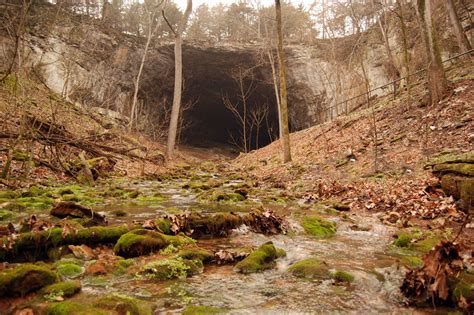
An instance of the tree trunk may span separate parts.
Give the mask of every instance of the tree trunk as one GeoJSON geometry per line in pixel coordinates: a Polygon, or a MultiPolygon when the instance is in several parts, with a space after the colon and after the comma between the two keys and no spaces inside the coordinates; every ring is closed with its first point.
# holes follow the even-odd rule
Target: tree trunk
{"type": "Polygon", "coordinates": [[[273,82],[276,100],[277,106],[278,115],[279,131],[279,137],[282,138],[282,126],[280,106],[280,101],[278,83],[276,72],[273,55],[273,54],[270,48],[268,51],[268,56],[272,71],[273,82]]]}
{"type": "Polygon", "coordinates": [[[423,40],[425,45],[427,66],[427,70],[428,88],[430,92],[431,104],[436,104],[449,92],[449,85],[446,78],[437,41],[435,29],[432,18],[431,11],[431,0],[416,0],[416,8],[421,28],[423,40]]]}
{"type": "Polygon", "coordinates": [[[396,1],[398,9],[398,16],[400,21],[400,25],[402,38],[403,53],[404,67],[405,72],[403,76],[406,77],[406,84],[408,96],[408,104],[412,103],[411,102],[411,98],[410,67],[410,61],[408,47],[407,32],[405,19],[403,7],[401,0],[396,1]]]}
{"type": "Polygon", "coordinates": [[[452,24],[454,29],[458,44],[461,50],[461,52],[466,52],[472,49],[471,45],[464,31],[461,23],[458,16],[453,0],[445,0],[445,4],[452,24]]]}
{"type": "Polygon", "coordinates": [[[277,25],[278,41],[278,55],[279,67],[280,89],[280,106],[282,134],[283,156],[283,163],[291,162],[290,142],[288,120],[288,106],[287,101],[286,78],[286,72],[284,60],[285,56],[284,57],[283,43],[282,26],[281,5],[280,0],[275,0],[276,14],[277,25]]]}
{"type": "Polygon", "coordinates": [[[175,55],[175,74],[174,91],[173,100],[170,123],[168,135],[167,148],[167,159],[169,160],[173,158],[174,148],[175,147],[178,121],[180,110],[182,90],[182,36],[187,24],[190,15],[192,10],[192,0],[188,0],[186,9],[178,26],[178,30],[175,34],[175,47],[174,51],[175,55]]]}

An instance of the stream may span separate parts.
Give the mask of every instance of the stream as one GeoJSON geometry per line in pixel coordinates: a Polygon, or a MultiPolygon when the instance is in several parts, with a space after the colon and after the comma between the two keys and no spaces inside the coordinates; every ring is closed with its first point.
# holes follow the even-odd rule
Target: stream
{"type": "MultiPolygon", "coordinates": [[[[219,307],[232,314],[272,314],[276,313],[295,314],[303,313],[424,314],[432,311],[403,307],[398,289],[405,272],[398,259],[389,253],[387,249],[395,231],[380,223],[376,216],[359,216],[349,213],[350,218],[344,220],[338,215],[324,215],[327,219],[337,222],[337,231],[334,237],[326,239],[316,239],[307,235],[291,214],[289,218],[291,232],[286,235],[268,236],[251,232],[245,226],[233,231],[229,237],[199,240],[197,245],[215,251],[220,249],[244,247],[249,246],[255,248],[268,241],[272,241],[274,245],[287,251],[286,257],[278,259],[276,268],[260,273],[246,275],[235,272],[232,265],[207,265],[203,273],[184,279],[161,281],[148,280],[129,275],[86,276],[82,279],[83,289],[73,300],[86,301],[92,296],[114,293],[118,293],[150,301],[157,305],[157,314],[167,314],[180,313],[187,304],[219,307]],[[313,256],[324,262],[333,270],[345,270],[354,275],[355,281],[350,284],[337,284],[332,280],[306,280],[292,276],[286,270],[294,262],[313,256]],[[354,223],[366,227],[362,230],[353,230],[354,223]]],[[[178,180],[169,185],[148,181],[130,184],[142,191],[157,191],[168,198],[165,202],[151,202],[145,205],[121,204],[110,204],[98,209],[106,213],[119,209],[125,210],[129,215],[125,217],[108,216],[110,225],[139,220],[144,220],[173,212],[188,211],[201,211],[205,212],[228,211],[244,212],[250,210],[250,206],[232,206],[220,203],[201,204],[194,194],[180,188],[183,183],[178,180]]],[[[311,212],[297,203],[282,205],[269,204],[264,206],[278,213],[288,215],[294,212],[311,212]]]]}

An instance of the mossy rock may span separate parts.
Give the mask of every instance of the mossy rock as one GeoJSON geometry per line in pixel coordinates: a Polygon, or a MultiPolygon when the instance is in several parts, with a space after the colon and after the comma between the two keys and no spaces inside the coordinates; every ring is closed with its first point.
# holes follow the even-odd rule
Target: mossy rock
{"type": "Polygon", "coordinates": [[[197,305],[189,305],[183,310],[182,315],[198,315],[217,314],[221,314],[226,313],[224,309],[211,306],[197,305]]]}
{"type": "Polygon", "coordinates": [[[227,236],[230,231],[242,225],[242,219],[240,216],[233,213],[222,212],[214,215],[209,215],[191,214],[188,218],[188,230],[193,231],[192,236],[198,238],[202,237],[217,236],[227,236]]]}
{"type": "Polygon", "coordinates": [[[203,266],[201,260],[189,260],[178,257],[177,258],[163,259],[157,260],[149,263],[143,267],[141,273],[146,275],[150,278],[158,280],[166,280],[173,279],[177,278],[182,279],[195,274],[202,272],[203,266]]]}
{"type": "Polygon", "coordinates": [[[135,257],[157,251],[166,247],[170,244],[176,246],[180,246],[193,243],[193,240],[183,235],[175,235],[177,236],[166,235],[162,233],[143,229],[137,229],[122,235],[115,245],[114,250],[116,254],[125,257],[135,257]]]}
{"type": "Polygon", "coordinates": [[[405,232],[402,232],[398,234],[396,239],[393,243],[394,246],[405,248],[409,247],[413,238],[413,235],[409,233],[405,232]]]}
{"type": "Polygon", "coordinates": [[[70,297],[76,294],[81,291],[81,282],[79,281],[66,281],[62,282],[59,282],[48,286],[44,288],[40,291],[44,294],[57,294],[61,292],[63,297],[70,297]]]}
{"type": "Polygon", "coordinates": [[[235,265],[234,270],[238,272],[246,274],[258,272],[273,268],[276,265],[275,260],[279,257],[279,253],[272,242],[267,242],[261,246],[244,259],[235,265]]]}
{"type": "Polygon", "coordinates": [[[313,236],[320,238],[325,238],[334,235],[337,229],[336,224],[330,221],[324,219],[317,216],[307,216],[302,219],[301,224],[307,233],[313,236]]]}
{"type": "Polygon", "coordinates": [[[204,263],[209,263],[213,260],[214,256],[214,254],[208,250],[197,247],[189,247],[191,248],[186,248],[179,251],[176,256],[183,258],[181,259],[194,260],[199,260],[203,262],[204,263]]]}
{"type": "Polygon", "coordinates": [[[81,303],[69,301],[60,302],[52,303],[47,306],[45,311],[46,315],[115,315],[118,313],[108,310],[102,310],[99,308],[93,307],[86,303],[81,303]]]}
{"type": "Polygon", "coordinates": [[[12,211],[0,209],[0,221],[1,221],[7,220],[13,217],[14,213],[12,211]]]}
{"type": "Polygon", "coordinates": [[[0,199],[3,200],[8,200],[17,198],[21,195],[20,194],[18,191],[8,190],[4,190],[0,191],[0,199]]]}
{"type": "Polygon", "coordinates": [[[230,192],[222,190],[217,189],[215,190],[210,190],[203,193],[199,196],[199,200],[203,200],[215,202],[240,202],[246,200],[247,198],[246,196],[240,193],[236,192],[230,192]]]}
{"type": "Polygon", "coordinates": [[[133,259],[121,259],[116,262],[115,267],[113,271],[113,274],[117,276],[125,274],[127,271],[127,269],[135,263],[135,260],[133,259]]]}
{"type": "Polygon", "coordinates": [[[124,295],[114,294],[100,298],[94,305],[96,307],[107,310],[113,311],[121,315],[152,315],[152,309],[149,303],[130,297],[124,295]]]}
{"type": "Polygon", "coordinates": [[[292,274],[297,277],[311,279],[327,279],[331,278],[331,274],[328,267],[326,263],[319,260],[315,258],[309,258],[297,262],[293,264],[288,268],[288,272],[292,274]]]}
{"type": "Polygon", "coordinates": [[[76,264],[68,262],[59,262],[56,269],[58,273],[59,274],[64,277],[69,278],[74,278],[80,276],[83,272],[84,271],[82,267],[76,264]]]}
{"type": "Polygon", "coordinates": [[[162,233],[170,235],[172,233],[170,229],[172,224],[170,220],[162,218],[158,219],[157,218],[154,222],[156,226],[162,233]]]}
{"type": "Polygon", "coordinates": [[[334,271],[336,272],[331,273],[331,277],[338,282],[343,282],[350,283],[354,281],[355,279],[355,277],[350,273],[345,271],[339,270],[334,271]]]}
{"type": "Polygon", "coordinates": [[[423,266],[423,259],[418,256],[402,256],[401,258],[401,262],[405,265],[411,268],[417,268],[423,266]]]}
{"type": "Polygon", "coordinates": [[[29,264],[22,264],[15,268],[0,273],[0,297],[11,296],[23,296],[28,293],[35,291],[41,288],[56,282],[59,279],[57,274],[44,266],[29,264]]]}
{"type": "Polygon", "coordinates": [[[456,303],[456,301],[462,296],[465,298],[467,303],[471,303],[474,302],[474,275],[467,272],[463,272],[458,278],[456,282],[452,285],[453,289],[453,297],[456,303]]]}
{"type": "Polygon", "coordinates": [[[58,247],[64,245],[80,245],[85,244],[89,245],[102,244],[108,244],[115,243],[121,236],[129,231],[128,226],[108,227],[98,226],[96,227],[86,228],[78,230],[76,235],[69,234],[63,237],[63,228],[54,228],[44,231],[33,233],[29,232],[20,234],[13,245],[13,249],[8,249],[4,246],[10,241],[6,237],[0,238],[0,261],[11,260],[33,259],[38,257],[41,258],[41,254],[45,254],[49,248],[58,247]]]}

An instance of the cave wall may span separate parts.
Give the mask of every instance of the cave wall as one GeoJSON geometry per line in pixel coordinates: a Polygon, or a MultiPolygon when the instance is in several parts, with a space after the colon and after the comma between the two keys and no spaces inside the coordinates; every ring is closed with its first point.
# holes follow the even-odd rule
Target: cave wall
{"type": "MultiPolygon", "coordinates": [[[[96,26],[83,23],[73,26],[62,25],[46,33],[40,25],[27,34],[24,54],[31,66],[32,72],[54,91],[77,103],[90,107],[104,107],[128,115],[134,84],[144,46],[143,41],[131,36],[111,34],[100,31],[96,26]]],[[[270,110],[269,119],[276,130],[276,108],[270,66],[260,54],[260,47],[251,45],[245,46],[224,45],[216,47],[201,47],[185,45],[183,49],[184,71],[184,82],[183,103],[196,102],[183,116],[192,123],[182,137],[193,144],[204,143],[206,139],[218,142],[228,141],[229,133],[237,135],[239,127],[234,116],[223,106],[222,95],[228,95],[234,103],[239,93],[238,86],[230,74],[239,66],[247,69],[255,66],[253,73],[255,87],[248,104],[268,104],[270,110]]],[[[350,69],[330,61],[328,47],[323,43],[311,47],[303,46],[290,46],[286,48],[290,130],[299,130],[336,116],[345,111],[346,104],[335,106],[338,102],[363,91],[364,86],[361,74],[357,67],[350,69]]],[[[174,77],[173,44],[151,47],[148,55],[140,85],[139,97],[147,109],[160,115],[166,111],[172,100],[174,77]]],[[[382,44],[371,44],[363,56],[371,86],[378,86],[389,81],[379,61],[385,59],[382,44]]],[[[3,49],[8,50],[10,44],[4,36],[1,43],[3,49]]],[[[358,105],[356,101],[348,105],[349,110],[358,105]]],[[[270,141],[261,133],[261,143],[270,141]]],[[[378,93],[390,93],[387,89],[378,93]]]]}

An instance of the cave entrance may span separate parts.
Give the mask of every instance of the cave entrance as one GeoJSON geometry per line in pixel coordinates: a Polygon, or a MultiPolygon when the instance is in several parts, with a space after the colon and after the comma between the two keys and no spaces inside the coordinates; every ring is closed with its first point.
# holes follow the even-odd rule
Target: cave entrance
{"type": "Polygon", "coordinates": [[[277,138],[278,132],[278,117],[270,66],[266,64],[259,63],[255,50],[238,50],[214,48],[201,49],[189,46],[183,49],[184,71],[184,79],[183,108],[190,107],[183,112],[183,130],[180,136],[181,143],[199,147],[214,147],[218,146],[231,147],[239,151],[244,151],[242,120],[245,112],[246,122],[247,147],[249,151],[268,144],[277,138]],[[246,108],[242,99],[242,89],[244,90],[246,108]],[[234,107],[234,112],[227,107],[234,107]]]}

